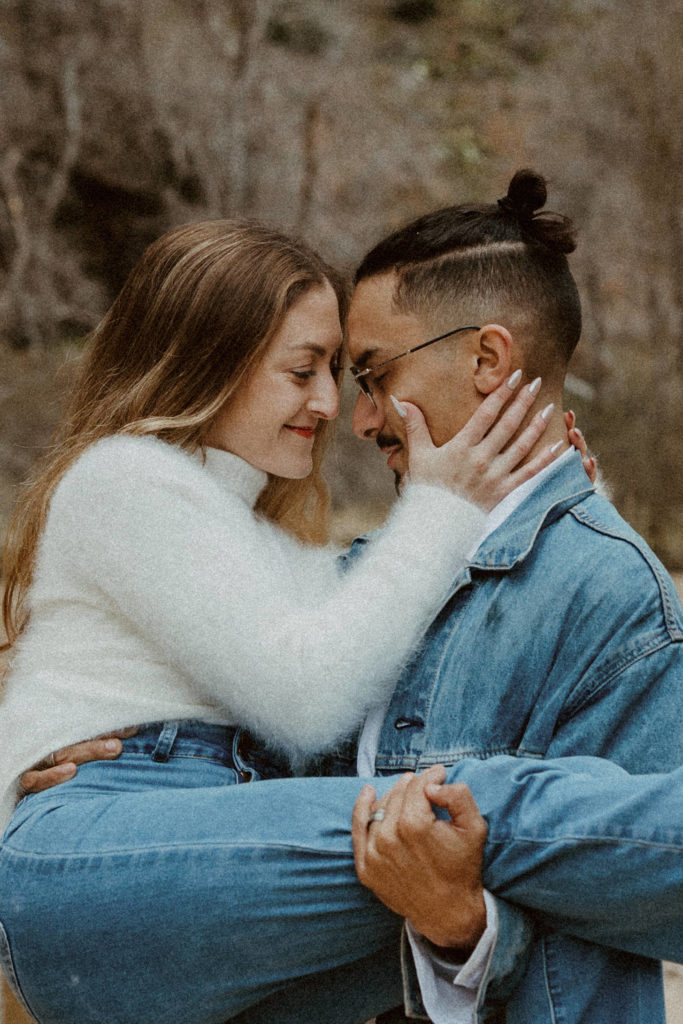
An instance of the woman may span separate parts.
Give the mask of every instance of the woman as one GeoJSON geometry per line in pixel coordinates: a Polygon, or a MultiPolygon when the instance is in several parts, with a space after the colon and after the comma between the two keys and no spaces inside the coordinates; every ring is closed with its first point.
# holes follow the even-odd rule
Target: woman
{"type": "MultiPolygon", "coordinates": [[[[389,523],[356,566],[340,577],[334,550],[322,546],[326,501],[319,471],[327,425],[338,412],[338,377],[344,290],[333,271],[306,247],[251,223],[211,222],[172,231],[148,249],[94,335],[56,445],[17,509],[8,545],[4,618],[14,656],[5,694],[0,739],[3,824],[12,814],[20,772],[55,748],[101,731],[142,725],[117,764],[89,765],[64,787],[23,799],[10,821],[0,853],[0,942],[6,967],[35,1019],[83,1024],[92,1021],[222,1021],[302,972],[302,950],[312,939],[289,936],[277,955],[278,975],[265,969],[277,937],[248,905],[282,817],[294,813],[287,788],[268,789],[267,810],[256,795],[267,787],[235,787],[236,782],[287,774],[349,733],[372,705],[382,700],[434,615],[481,524],[483,511],[555,457],[549,450],[518,470],[516,464],[541,435],[546,421],[537,415],[514,447],[500,424],[484,438],[489,415],[501,408],[519,382],[503,385],[465,428],[468,443],[433,449],[417,408],[406,407],[416,426],[410,452],[410,480],[389,523]],[[483,449],[492,465],[483,487],[477,471],[483,449]]],[[[359,892],[352,931],[344,911],[344,936],[328,936],[331,964],[386,945],[397,928],[391,916],[359,892]]],[[[513,407],[518,425],[534,400],[525,387],[513,407]]]]}

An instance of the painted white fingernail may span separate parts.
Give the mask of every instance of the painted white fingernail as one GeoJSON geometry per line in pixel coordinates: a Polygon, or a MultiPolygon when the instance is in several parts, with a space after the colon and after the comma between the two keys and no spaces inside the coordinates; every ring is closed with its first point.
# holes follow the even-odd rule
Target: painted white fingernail
{"type": "Polygon", "coordinates": [[[110,752],[115,752],[119,750],[119,744],[117,740],[112,739],[105,741],[105,749],[110,752]]]}
{"type": "Polygon", "coordinates": [[[393,394],[390,397],[390,398],[395,409],[401,418],[407,418],[407,412],[406,410],[393,394]]]}
{"type": "Polygon", "coordinates": [[[554,403],[549,403],[544,409],[541,413],[541,416],[544,420],[548,420],[552,413],[554,409],[554,403]]]}
{"type": "Polygon", "coordinates": [[[517,369],[509,378],[507,381],[507,385],[512,391],[516,388],[520,382],[522,377],[522,369],[517,369]]]}
{"type": "Polygon", "coordinates": [[[529,386],[529,393],[532,395],[536,395],[540,389],[542,381],[541,377],[537,377],[529,386]]]}
{"type": "Polygon", "coordinates": [[[564,445],[564,441],[558,441],[555,445],[551,446],[550,451],[552,455],[557,454],[564,445]]]}

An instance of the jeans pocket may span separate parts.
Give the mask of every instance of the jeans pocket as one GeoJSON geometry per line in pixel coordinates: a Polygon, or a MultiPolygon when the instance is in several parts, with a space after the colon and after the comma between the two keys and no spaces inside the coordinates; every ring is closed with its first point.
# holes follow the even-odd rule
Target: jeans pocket
{"type": "Polygon", "coordinates": [[[17,979],[7,934],[1,922],[0,923],[0,965],[4,972],[7,982],[17,1001],[31,1019],[36,1021],[36,1019],[25,1000],[22,993],[17,979]]]}

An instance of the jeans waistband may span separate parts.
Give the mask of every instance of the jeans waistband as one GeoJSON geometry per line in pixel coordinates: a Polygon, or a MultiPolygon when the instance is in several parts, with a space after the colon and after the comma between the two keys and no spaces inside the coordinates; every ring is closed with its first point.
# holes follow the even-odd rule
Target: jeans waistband
{"type": "Polygon", "coordinates": [[[163,763],[174,757],[193,757],[217,759],[243,773],[251,771],[256,778],[274,778],[292,775],[288,760],[280,753],[266,748],[264,744],[246,730],[238,726],[214,724],[198,720],[170,720],[162,722],[147,723],[139,728],[137,734],[123,741],[124,752],[147,754],[155,761],[163,763]]]}

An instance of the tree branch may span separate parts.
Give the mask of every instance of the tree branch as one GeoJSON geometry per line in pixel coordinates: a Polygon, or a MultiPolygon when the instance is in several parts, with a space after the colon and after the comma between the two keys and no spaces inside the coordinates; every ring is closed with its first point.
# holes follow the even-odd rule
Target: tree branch
{"type": "Polygon", "coordinates": [[[61,79],[61,90],[64,115],[64,142],[58,163],[46,194],[43,207],[43,218],[46,225],[51,223],[68,189],[70,176],[79,154],[82,131],[82,106],[79,88],[79,64],[75,58],[68,58],[64,64],[61,79]]]}
{"type": "Polygon", "coordinates": [[[316,141],[321,118],[320,113],[320,101],[316,98],[310,98],[307,103],[302,126],[302,174],[299,195],[299,205],[297,221],[297,229],[303,232],[307,226],[310,214],[315,187],[318,175],[318,158],[316,141]]]}
{"type": "Polygon", "coordinates": [[[0,297],[0,310],[9,320],[13,305],[17,306],[31,257],[31,236],[25,211],[25,206],[18,180],[18,169],[23,156],[17,147],[11,147],[0,162],[0,179],[10,224],[14,238],[15,247],[4,289],[0,297]]]}

